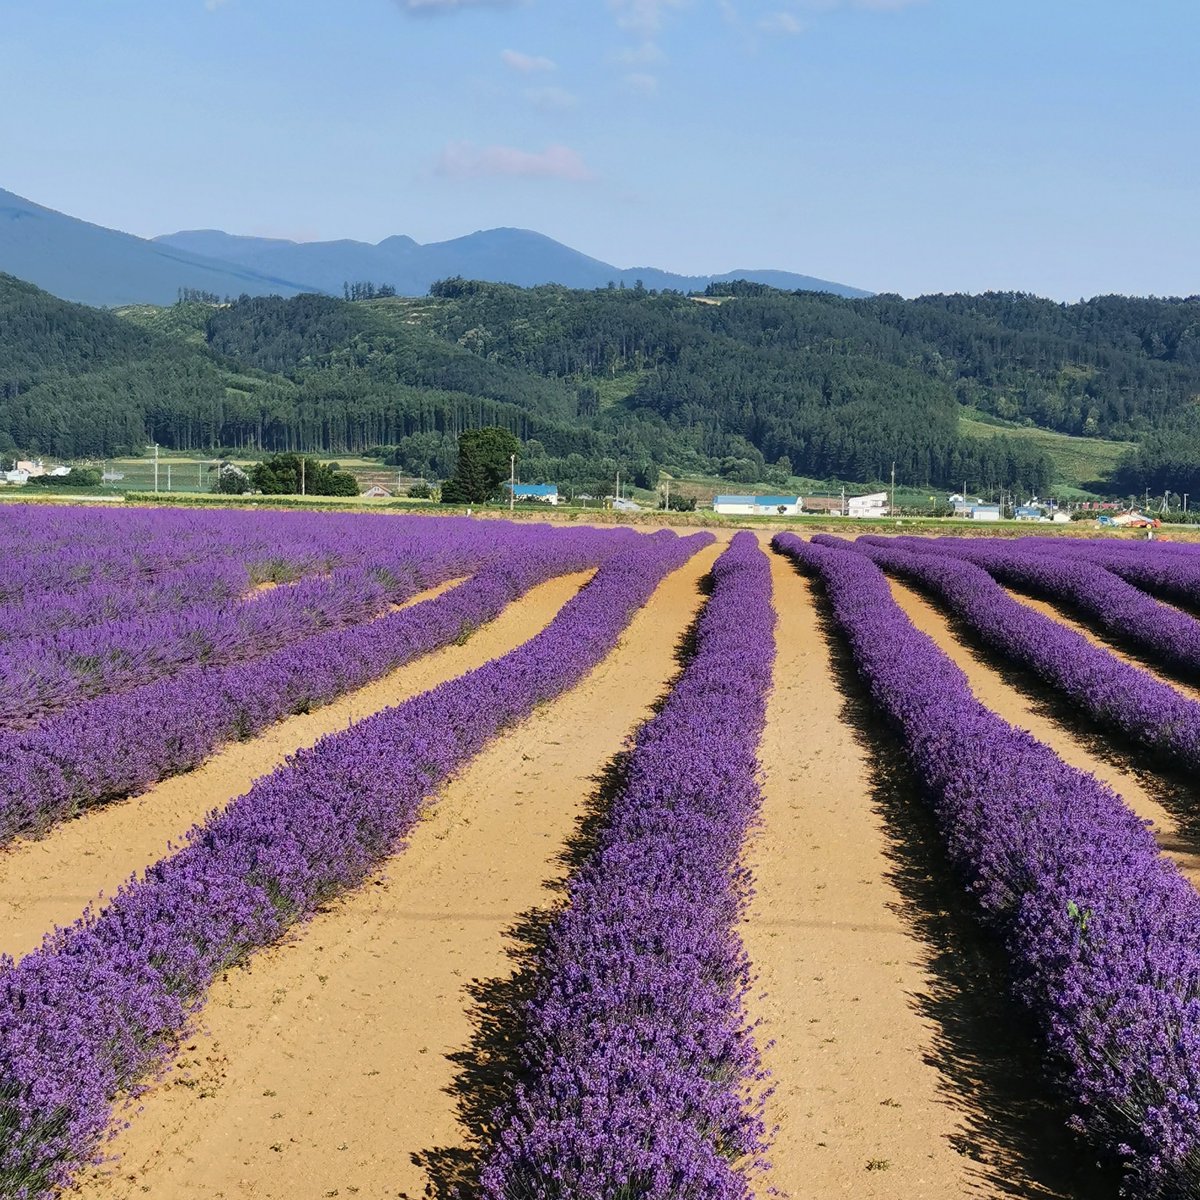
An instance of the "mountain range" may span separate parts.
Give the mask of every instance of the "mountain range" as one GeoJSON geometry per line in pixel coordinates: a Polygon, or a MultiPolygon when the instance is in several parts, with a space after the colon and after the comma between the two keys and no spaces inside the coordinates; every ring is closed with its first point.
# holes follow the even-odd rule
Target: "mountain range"
{"type": "Polygon", "coordinates": [[[423,245],[401,234],[374,244],[350,240],[307,242],[234,235],[217,230],[184,231],[146,239],[73,218],[0,188],[0,269],[62,298],[97,306],[172,303],[182,288],[222,295],[293,295],[309,292],[341,295],[344,283],[365,282],[392,286],[399,295],[423,296],[435,280],[456,276],[529,287],[550,283],[589,290],[611,283],[698,292],[709,285],[741,278],[786,290],[822,291],[845,297],[864,297],[871,293],[839,283],[778,270],[737,270],[715,275],[683,276],[651,267],[618,268],[533,231],[505,228],[479,231],[460,238],[423,245]]]}

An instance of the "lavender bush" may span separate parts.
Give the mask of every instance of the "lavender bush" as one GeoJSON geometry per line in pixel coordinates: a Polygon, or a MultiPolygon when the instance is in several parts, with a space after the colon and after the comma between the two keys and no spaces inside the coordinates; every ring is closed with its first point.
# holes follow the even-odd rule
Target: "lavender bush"
{"type": "Polygon", "coordinates": [[[739,862],[743,840],[759,809],[757,749],[775,652],[768,562],[752,533],[737,534],[714,568],[714,588],[697,629],[695,652],[662,709],[639,733],[622,790],[610,809],[594,855],[571,881],[567,906],[553,924],[540,959],[535,993],[524,1013],[519,1085],[511,1102],[495,1116],[497,1136],[481,1177],[484,1200],[638,1197],[643,1200],[749,1198],[749,1182],[738,1164],[763,1152],[766,1138],[756,1091],[762,1073],[743,1005],[751,970],[736,930],[749,890],[749,875],[739,862]]]}
{"type": "Polygon", "coordinates": [[[668,534],[626,538],[589,583],[540,634],[511,653],[300,752],[192,834],[188,846],[125,887],[106,908],[49,937],[38,952],[0,968],[0,1163],[2,1193],[27,1200],[66,1182],[75,1168],[94,1152],[108,1124],[115,1098],[165,1062],[217,973],[271,941],[334,894],[356,885],[377,862],[396,851],[430,792],[502,729],[580,680],[608,651],[663,576],[712,539],[707,533],[681,539],[668,534]]]}
{"type": "Polygon", "coordinates": [[[1085,559],[1032,552],[1022,539],[1001,542],[988,539],[898,538],[889,542],[866,536],[860,540],[873,545],[891,545],[918,553],[938,553],[968,561],[985,569],[995,580],[1038,596],[1063,603],[1086,618],[1112,638],[1200,683],[1200,622],[1177,609],[1161,603],[1118,576],[1085,559]]]}
{"type": "Polygon", "coordinates": [[[164,572],[136,587],[99,581],[64,594],[40,592],[28,598],[0,605],[0,644],[16,639],[46,636],[61,630],[81,629],[105,622],[181,611],[191,605],[235,600],[245,595],[251,588],[250,572],[246,565],[235,560],[218,559],[164,572]]]}
{"type": "Polygon", "coordinates": [[[191,606],[179,612],[138,617],[11,642],[0,649],[0,728],[25,729],[81,700],[126,690],[162,679],[194,664],[209,666],[248,661],[323,630],[366,622],[421,590],[469,569],[457,556],[441,555],[383,565],[338,570],[328,576],[302,580],[248,601],[191,606]]]}
{"type": "Polygon", "coordinates": [[[987,645],[1061,691],[1092,720],[1144,745],[1148,749],[1185,768],[1200,768],[1200,705],[1139,667],[1126,663],[1104,648],[1093,645],[1086,637],[1014,600],[986,571],[970,562],[943,555],[913,553],[905,549],[863,541],[851,543],[819,534],[813,541],[821,545],[838,547],[867,556],[887,570],[932,592],[987,645]]]}
{"type": "Polygon", "coordinates": [[[1073,1126],[1107,1156],[1125,1165],[1128,1194],[1142,1198],[1197,1195],[1200,1176],[1200,895],[1159,852],[1150,832],[1105,784],[1064,764],[1048,747],[1007,724],[976,701],[962,672],[910,623],[892,599],[882,574],[864,555],[807,543],[782,533],[774,546],[821,579],[838,626],[876,703],[895,725],[943,836],[951,860],[1008,954],[1013,992],[1037,1023],[1051,1080],[1070,1105],[1073,1126]]]}
{"type": "MultiPolygon", "coordinates": [[[[463,635],[496,617],[510,601],[549,577],[594,565],[639,536],[629,531],[557,530],[542,526],[524,528],[507,525],[487,536],[502,538],[503,558],[442,596],[381,617],[366,625],[330,630],[303,639],[251,662],[212,667],[195,664],[162,681],[76,705],[29,731],[0,733],[0,775],[6,786],[0,798],[0,844],[18,835],[36,834],[85,807],[129,795],[165,777],[193,768],[225,743],[250,736],[286,716],[313,709],[463,635]]],[[[429,537],[440,542],[443,534],[430,524],[429,537]]]]}

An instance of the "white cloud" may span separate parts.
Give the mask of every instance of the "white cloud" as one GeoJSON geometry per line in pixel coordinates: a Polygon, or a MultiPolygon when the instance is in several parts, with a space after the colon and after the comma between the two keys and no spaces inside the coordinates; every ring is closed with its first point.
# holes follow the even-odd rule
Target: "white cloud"
{"type": "Polygon", "coordinates": [[[655,41],[647,40],[637,46],[623,48],[613,56],[614,61],[622,65],[632,67],[647,66],[661,61],[666,57],[655,41]]]}
{"type": "Polygon", "coordinates": [[[803,33],[807,27],[803,21],[792,13],[779,11],[768,14],[758,22],[758,27],[765,32],[770,33],[794,36],[803,33]]]}
{"type": "Polygon", "coordinates": [[[578,103],[578,97],[565,89],[554,86],[547,86],[527,90],[525,94],[527,99],[537,107],[545,111],[564,111],[575,107],[578,103]]]}
{"type": "Polygon", "coordinates": [[[433,15],[452,12],[467,8],[488,7],[495,8],[512,7],[518,0],[396,0],[404,11],[420,15],[433,15]]]}
{"type": "Polygon", "coordinates": [[[683,7],[688,0],[608,0],[609,6],[614,12],[619,26],[648,37],[661,28],[665,11],[683,7]]]}
{"type": "Polygon", "coordinates": [[[626,88],[637,95],[650,96],[658,93],[659,81],[657,77],[651,74],[642,72],[636,72],[624,76],[624,83],[626,88]]]}
{"type": "Polygon", "coordinates": [[[504,49],[501,54],[501,59],[507,66],[516,71],[527,74],[532,73],[553,71],[557,69],[556,63],[547,57],[530,55],[509,49],[504,49]]]}
{"type": "Polygon", "coordinates": [[[435,166],[439,174],[454,179],[497,177],[552,179],[581,183],[595,180],[596,176],[576,151],[564,145],[552,145],[538,153],[500,145],[478,147],[468,141],[448,143],[435,166]]]}

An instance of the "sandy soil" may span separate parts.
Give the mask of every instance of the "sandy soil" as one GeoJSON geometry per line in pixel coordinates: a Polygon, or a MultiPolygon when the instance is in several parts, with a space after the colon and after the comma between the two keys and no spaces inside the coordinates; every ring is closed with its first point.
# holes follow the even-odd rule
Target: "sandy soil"
{"type": "MultiPolygon", "coordinates": [[[[1195,884],[1200,885],[1200,857],[1193,843],[1180,832],[1177,822],[1152,792],[1153,780],[1139,774],[1120,757],[1104,755],[1095,740],[1054,719],[1036,699],[1010,682],[1019,672],[1014,668],[1011,677],[958,639],[946,614],[913,588],[889,578],[893,596],[919,630],[927,634],[964,671],[975,697],[1011,724],[1023,728],[1048,745],[1067,763],[1090,773],[1109,784],[1136,814],[1152,821],[1160,846],[1195,884]]],[[[1056,611],[1044,606],[1040,610],[1058,618],[1056,611]]]]}
{"type": "Polygon", "coordinates": [[[385,875],[322,912],[289,943],[258,956],[248,968],[231,972],[215,987],[201,1021],[208,1031],[189,1040],[174,1070],[144,1098],[144,1109],[112,1145],[121,1160],[115,1174],[83,1182],[84,1197],[226,1197],[422,1196],[428,1186],[440,1195],[459,1165],[467,1135],[457,1116],[456,1061],[484,1028],[471,996],[471,981],[510,976],[516,944],[506,933],[528,909],[554,902],[553,883],[567,871],[563,856],[601,773],[674,676],[674,648],[701,605],[698,583],[719,549],[710,546],[665,582],[607,660],[580,686],[496,742],[448,786],[385,875]]]}
{"type": "MultiPolygon", "coordinates": [[[[41,840],[15,842],[0,853],[0,951],[18,957],[34,949],[54,926],[75,920],[88,904],[114,892],[127,879],[164,856],[172,840],[178,840],[208,813],[246,792],[255,779],[274,770],[289,754],[380,709],[400,702],[510,650],[535,634],[590,576],[587,572],[564,576],[539,586],[460,646],[450,646],[422,658],[316,711],[284,720],[250,742],[230,744],[192,772],[168,779],[130,800],[87,811],[82,817],[56,826],[41,840]]],[[[453,584],[446,584],[415,597],[410,603],[439,594],[453,584]]]]}
{"type": "Polygon", "coordinates": [[[924,951],[899,913],[903,901],[889,875],[885,832],[872,803],[871,767],[843,713],[826,638],[817,623],[810,582],[777,555],[772,564],[778,619],[778,662],[761,753],[765,771],[763,822],[748,855],[757,890],[742,934],[759,975],[752,1015],[763,1021],[759,1040],[776,1039],[764,1055],[776,1086],[768,1117],[780,1127],[772,1153],[773,1169],[758,1186],[760,1196],[772,1185],[795,1197],[854,1196],[956,1198],[965,1192],[967,1163],[951,1144],[961,1122],[928,1058],[936,1032],[909,999],[929,990],[924,951]]]}

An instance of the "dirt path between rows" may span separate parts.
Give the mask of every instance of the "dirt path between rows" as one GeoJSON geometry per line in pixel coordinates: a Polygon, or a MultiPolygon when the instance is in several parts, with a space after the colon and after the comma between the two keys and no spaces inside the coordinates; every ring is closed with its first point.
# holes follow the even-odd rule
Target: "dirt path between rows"
{"type": "Polygon", "coordinates": [[[80,1194],[93,1200],[150,1196],[226,1198],[421,1197],[432,1177],[413,1157],[450,1161],[469,1140],[456,1111],[456,1061],[478,1031],[469,990],[472,980],[503,978],[513,970],[508,931],[526,911],[555,901],[553,885],[567,870],[561,859],[603,771],[675,674],[675,647],[703,602],[698,585],[719,552],[713,545],[665,581],[610,655],[582,684],[491,745],[442,794],[387,872],[317,916],[292,942],[259,955],[246,969],[232,971],[214,988],[201,1020],[207,1031],[188,1042],[174,1070],[144,1098],[144,1109],[111,1145],[121,1159],[113,1175],[85,1179],[80,1194]]]}
{"type": "Polygon", "coordinates": [[[765,772],[763,822],[747,854],[757,889],[742,934],[759,977],[752,996],[751,1017],[761,1018],[760,1041],[776,1040],[763,1054],[776,1086],[767,1117],[780,1127],[770,1158],[774,1167],[755,1189],[763,1197],[772,1185],[792,1197],[957,1198],[966,1192],[966,1162],[951,1146],[960,1120],[940,1090],[939,1074],[927,1061],[936,1032],[911,1004],[911,995],[929,991],[923,951],[899,912],[903,900],[891,882],[881,818],[873,809],[871,767],[843,713],[843,704],[813,600],[813,584],[775,554],[772,569],[779,624],[775,680],[761,752],[765,772]]]}
{"type": "MultiPolygon", "coordinates": [[[[42,840],[18,842],[0,852],[0,951],[18,957],[36,948],[47,931],[76,919],[87,905],[113,892],[132,875],[159,860],[194,824],[248,790],[254,780],[276,769],[289,754],[382,708],[391,706],[510,650],[536,633],[591,575],[586,572],[562,576],[536,588],[467,640],[427,655],[311,713],[288,718],[249,741],[230,744],[193,771],[166,780],[129,800],[93,809],[74,820],[57,825],[42,840]]],[[[410,604],[437,595],[454,584],[448,583],[413,598],[410,604]]]]}
{"type": "MultiPolygon", "coordinates": [[[[1067,763],[1091,774],[1108,784],[1138,816],[1152,821],[1160,848],[1170,856],[1193,883],[1200,886],[1200,857],[1193,843],[1181,833],[1178,823],[1130,767],[1109,759],[1092,748],[1086,735],[1079,734],[1046,714],[1037,702],[1011,683],[1002,672],[957,638],[949,617],[918,591],[889,577],[892,595],[916,627],[928,636],[962,669],[974,694],[983,704],[1011,724],[1024,729],[1051,748],[1067,763]]],[[[1058,619],[1055,609],[1038,603],[1039,611],[1058,619]]]]}

